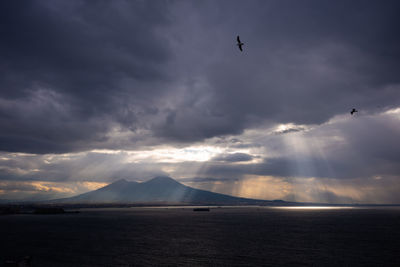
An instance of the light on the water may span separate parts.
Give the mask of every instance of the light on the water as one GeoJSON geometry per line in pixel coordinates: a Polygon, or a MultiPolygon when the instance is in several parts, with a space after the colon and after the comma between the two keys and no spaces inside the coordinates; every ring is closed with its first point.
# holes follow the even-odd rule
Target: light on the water
{"type": "Polygon", "coordinates": [[[280,209],[298,210],[317,210],[334,209],[353,209],[354,207],[345,206],[347,207],[338,206],[291,206],[289,207],[275,207],[273,208],[280,209]]]}

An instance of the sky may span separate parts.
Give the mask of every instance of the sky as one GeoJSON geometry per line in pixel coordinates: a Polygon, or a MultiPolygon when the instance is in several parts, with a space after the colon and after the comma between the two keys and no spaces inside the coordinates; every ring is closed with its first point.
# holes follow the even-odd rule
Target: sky
{"type": "Polygon", "coordinates": [[[131,1],[35,0],[29,1],[0,1],[0,199],[35,200],[71,196],[99,188],[117,180],[145,181],[159,175],[167,175],[188,186],[241,197],[334,203],[400,203],[400,16],[400,3],[396,1],[332,1],[322,0],[288,1],[131,1]],[[235,44],[237,34],[244,44],[242,53],[235,44]],[[356,108],[358,112],[350,116],[351,108],[356,108]]]}

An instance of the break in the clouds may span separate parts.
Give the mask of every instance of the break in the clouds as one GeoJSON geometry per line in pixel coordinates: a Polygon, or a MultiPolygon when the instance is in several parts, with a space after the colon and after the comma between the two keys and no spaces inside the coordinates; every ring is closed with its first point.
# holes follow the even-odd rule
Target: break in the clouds
{"type": "Polygon", "coordinates": [[[400,38],[398,32],[400,4],[396,1],[217,1],[2,1],[0,5],[0,148],[0,178],[3,183],[0,192],[25,191],[30,181],[65,184],[85,181],[105,183],[121,178],[143,180],[159,174],[170,175],[198,186],[227,193],[266,198],[296,199],[293,185],[302,183],[294,179],[317,179],[313,190],[299,199],[333,201],[366,201],[395,202],[395,197],[374,197],[373,193],[363,195],[337,188],[345,182],[350,189],[364,182],[381,193],[386,188],[397,188],[399,183],[398,152],[400,89],[400,38]],[[265,194],[236,188],[264,188],[260,182],[277,190],[265,190],[265,194]],[[242,52],[235,46],[237,34],[244,43],[242,52]],[[348,112],[355,107],[360,111],[352,117],[348,112]],[[322,193],[322,183],[328,188],[322,193]]]}

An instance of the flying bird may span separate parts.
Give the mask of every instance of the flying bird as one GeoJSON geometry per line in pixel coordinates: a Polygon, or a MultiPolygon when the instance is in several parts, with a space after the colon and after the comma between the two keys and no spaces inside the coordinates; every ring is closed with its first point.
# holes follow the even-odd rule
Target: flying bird
{"type": "Polygon", "coordinates": [[[354,108],[353,108],[350,113],[351,113],[352,116],[355,112],[359,112],[354,108]]]}
{"type": "Polygon", "coordinates": [[[237,41],[238,43],[237,44],[241,52],[242,50],[243,52],[242,46],[245,44],[241,42],[239,36],[237,36],[237,41]]]}

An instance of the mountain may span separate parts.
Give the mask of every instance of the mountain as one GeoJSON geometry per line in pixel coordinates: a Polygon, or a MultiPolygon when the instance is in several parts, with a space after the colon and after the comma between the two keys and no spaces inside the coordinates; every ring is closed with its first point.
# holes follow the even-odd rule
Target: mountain
{"type": "Polygon", "coordinates": [[[142,183],[134,182],[130,182],[123,179],[115,182],[97,190],[85,193],[74,197],[56,200],[57,203],[174,203],[197,204],[261,204],[272,203],[275,201],[258,200],[235,197],[231,196],[193,188],[184,185],[169,177],[161,176],[142,183]]]}

